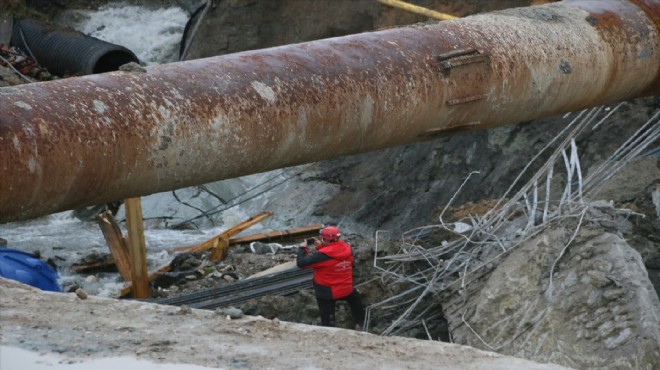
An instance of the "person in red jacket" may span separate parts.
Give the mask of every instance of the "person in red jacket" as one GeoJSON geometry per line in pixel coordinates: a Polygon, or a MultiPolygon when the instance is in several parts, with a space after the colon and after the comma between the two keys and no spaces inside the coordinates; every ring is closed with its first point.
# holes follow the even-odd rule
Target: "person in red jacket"
{"type": "Polygon", "coordinates": [[[321,318],[321,326],[336,327],[335,316],[335,304],[337,300],[344,300],[348,302],[351,310],[354,326],[359,329],[363,327],[365,313],[359,293],[353,287],[353,255],[350,245],[340,239],[340,230],[332,225],[320,230],[320,240],[316,238],[310,238],[301,243],[297,257],[297,266],[301,268],[309,268],[314,269],[313,284],[321,318]],[[307,248],[312,244],[316,246],[316,251],[310,254],[307,248]]]}

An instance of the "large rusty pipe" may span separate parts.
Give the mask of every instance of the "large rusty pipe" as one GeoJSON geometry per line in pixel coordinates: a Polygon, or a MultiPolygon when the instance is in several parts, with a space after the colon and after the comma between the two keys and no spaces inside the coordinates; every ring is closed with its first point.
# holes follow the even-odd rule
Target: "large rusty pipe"
{"type": "Polygon", "coordinates": [[[457,20],[392,29],[146,68],[146,72],[114,72],[0,89],[0,222],[25,219],[78,207],[159,192],[289,166],[400,145],[466,129],[483,129],[648,95],[660,93],[660,0],[581,0],[483,14],[457,20]]]}

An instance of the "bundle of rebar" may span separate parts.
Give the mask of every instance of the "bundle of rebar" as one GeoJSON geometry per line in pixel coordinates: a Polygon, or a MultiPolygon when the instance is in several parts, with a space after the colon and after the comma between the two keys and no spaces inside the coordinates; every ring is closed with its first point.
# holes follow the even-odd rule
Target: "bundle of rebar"
{"type": "MultiPolygon", "coordinates": [[[[475,290],[469,285],[479,280],[497,267],[498,262],[522,244],[547,228],[550,224],[566,218],[577,218],[577,230],[587,217],[590,201],[594,200],[602,186],[622,167],[648,152],[649,146],[660,139],[660,109],[645,124],[587,177],[583,179],[576,140],[581,133],[607,123],[612,114],[619,108],[620,104],[612,109],[600,107],[578,112],[570,123],[527,164],[506,192],[487,213],[481,216],[475,214],[454,222],[445,222],[442,217],[452,202],[446,206],[439,218],[439,223],[414,229],[403,233],[399,253],[379,256],[377,241],[374,265],[380,272],[380,279],[389,285],[399,287],[399,293],[368,307],[368,319],[376,312],[381,320],[386,317],[391,319],[391,324],[383,330],[382,335],[395,335],[411,327],[420,326],[426,327],[428,321],[443,314],[436,311],[439,302],[456,295],[465,295],[475,290]],[[566,170],[566,185],[559,199],[552,199],[550,191],[554,171],[558,164],[566,170]],[[509,194],[541,154],[555,149],[538,171],[513,195],[509,194]],[[451,237],[435,246],[423,246],[421,237],[430,229],[442,230],[451,237]]],[[[547,289],[548,299],[552,299],[552,272],[555,267],[553,263],[547,289]]],[[[562,257],[570,241],[560,251],[558,259],[562,257]]]]}

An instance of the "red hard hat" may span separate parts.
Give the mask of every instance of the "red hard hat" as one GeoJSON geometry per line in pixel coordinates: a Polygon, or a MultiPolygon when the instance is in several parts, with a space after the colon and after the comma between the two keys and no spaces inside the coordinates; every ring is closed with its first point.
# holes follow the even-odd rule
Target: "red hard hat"
{"type": "Polygon", "coordinates": [[[326,241],[333,241],[339,239],[340,235],[340,230],[336,227],[332,226],[328,226],[320,230],[320,238],[326,241]]]}

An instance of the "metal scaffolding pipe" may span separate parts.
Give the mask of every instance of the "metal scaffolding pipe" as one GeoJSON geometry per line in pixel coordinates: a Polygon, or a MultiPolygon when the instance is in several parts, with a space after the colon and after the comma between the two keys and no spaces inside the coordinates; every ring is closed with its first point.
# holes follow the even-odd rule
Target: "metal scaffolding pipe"
{"type": "Polygon", "coordinates": [[[451,21],[405,27],[151,67],[144,71],[107,73],[0,89],[0,222],[31,218],[68,209],[170,190],[294,165],[400,145],[466,130],[483,129],[660,93],[660,0],[622,0],[600,1],[577,0],[479,15],[451,21]]]}

